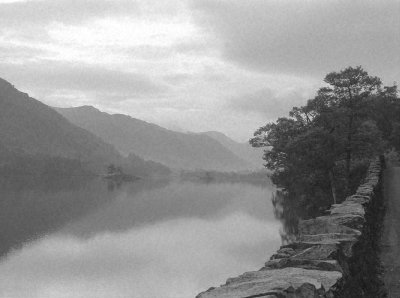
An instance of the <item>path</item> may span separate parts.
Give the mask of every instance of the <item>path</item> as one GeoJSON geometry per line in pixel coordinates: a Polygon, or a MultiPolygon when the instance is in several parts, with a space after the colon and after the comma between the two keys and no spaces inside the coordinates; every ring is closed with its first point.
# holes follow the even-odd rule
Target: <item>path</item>
{"type": "Polygon", "coordinates": [[[384,221],[384,231],[382,239],[382,251],[381,258],[385,270],[384,279],[389,298],[400,298],[400,163],[389,159],[387,163],[387,168],[384,173],[384,195],[386,202],[386,213],[384,221]]]}

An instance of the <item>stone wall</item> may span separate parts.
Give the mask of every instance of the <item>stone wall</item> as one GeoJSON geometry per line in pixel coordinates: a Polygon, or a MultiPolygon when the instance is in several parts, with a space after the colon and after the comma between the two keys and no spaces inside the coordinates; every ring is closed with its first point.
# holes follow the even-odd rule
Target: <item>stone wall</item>
{"type": "Polygon", "coordinates": [[[313,219],[299,221],[299,234],[295,242],[282,246],[259,271],[247,272],[237,277],[228,279],[224,285],[200,293],[197,298],[225,297],[234,298],[243,298],[262,297],[266,298],[299,297],[380,297],[381,284],[377,275],[379,271],[379,261],[376,255],[376,244],[383,210],[381,199],[381,176],[383,165],[383,159],[375,159],[370,164],[364,183],[358,187],[356,193],[340,204],[332,205],[325,216],[321,216],[313,219]]]}

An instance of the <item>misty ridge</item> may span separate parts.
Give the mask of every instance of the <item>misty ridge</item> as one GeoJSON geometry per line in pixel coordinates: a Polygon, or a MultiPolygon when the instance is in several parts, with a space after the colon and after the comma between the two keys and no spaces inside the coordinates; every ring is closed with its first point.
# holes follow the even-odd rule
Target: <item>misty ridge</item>
{"type": "Polygon", "coordinates": [[[124,172],[141,178],[167,176],[173,171],[186,170],[219,171],[223,172],[259,170],[262,153],[261,149],[255,149],[246,143],[238,143],[219,132],[189,133],[175,132],[150,123],[121,114],[108,114],[90,106],[71,108],[52,108],[18,90],[10,83],[1,78],[0,85],[1,96],[0,101],[0,151],[0,173],[8,175],[16,174],[21,175],[41,174],[78,175],[103,174],[109,165],[114,165],[122,168],[124,172]]]}
{"type": "Polygon", "coordinates": [[[57,111],[72,123],[100,137],[108,143],[114,145],[117,150],[125,156],[134,153],[147,160],[152,160],[166,165],[171,168],[182,169],[195,169],[228,171],[256,169],[260,167],[261,154],[257,155],[257,151],[248,144],[235,142],[221,133],[214,132],[196,133],[185,133],[172,131],[150,123],[121,114],[110,115],[90,106],[84,106],[75,108],[56,108],[57,111]]]}

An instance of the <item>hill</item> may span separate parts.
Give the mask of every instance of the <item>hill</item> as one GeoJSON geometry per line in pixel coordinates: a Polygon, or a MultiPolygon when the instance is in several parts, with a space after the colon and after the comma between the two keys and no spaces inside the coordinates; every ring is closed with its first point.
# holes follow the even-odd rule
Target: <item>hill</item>
{"type": "MultiPolygon", "coordinates": [[[[102,172],[108,164],[113,163],[123,165],[124,169],[129,169],[131,174],[140,174],[133,165],[139,163],[142,168],[146,165],[145,161],[135,158],[134,162],[122,157],[113,146],[105,142],[99,137],[82,128],[75,125],[48,106],[20,91],[7,81],[0,79],[0,165],[5,166],[11,170],[18,170],[17,174],[21,174],[21,161],[25,160],[25,166],[32,164],[32,169],[45,167],[48,171],[50,166],[54,168],[61,167],[67,167],[67,164],[76,165],[76,161],[83,162],[87,168],[98,173],[102,172]],[[18,165],[18,169],[12,165],[18,165]]],[[[152,162],[151,167],[157,167],[152,162]]],[[[165,166],[159,165],[161,167],[165,170],[165,166]]],[[[146,171],[145,175],[150,174],[146,171]]]]}
{"type": "Polygon", "coordinates": [[[115,146],[121,154],[126,155],[134,153],[142,158],[160,162],[172,168],[181,169],[203,169],[223,171],[231,171],[248,169],[251,165],[247,162],[236,155],[214,139],[204,134],[191,134],[172,131],[153,124],[124,115],[118,114],[108,114],[90,106],[83,106],[74,108],[56,108],[57,111],[73,123],[91,132],[100,137],[105,141],[115,146]]]}
{"type": "Polygon", "coordinates": [[[214,131],[209,131],[201,133],[214,139],[220,143],[236,155],[240,157],[245,160],[255,168],[263,168],[263,162],[262,158],[263,154],[263,148],[255,148],[251,146],[248,142],[241,143],[234,140],[230,138],[224,134],[220,132],[214,131]]]}

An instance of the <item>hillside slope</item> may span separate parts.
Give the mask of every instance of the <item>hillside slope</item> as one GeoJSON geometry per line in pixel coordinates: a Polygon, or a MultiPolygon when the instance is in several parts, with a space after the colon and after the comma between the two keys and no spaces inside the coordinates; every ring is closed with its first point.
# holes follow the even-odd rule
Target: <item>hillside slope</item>
{"type": "Polygon", "coordinates": [[[30,97],[25,93],[18,91],[13,85],[0,78],[0,141],[2,145],[10,150],[18,151],[29,154],[40,154],[92,161],[101,162],[107,161],[119,158],[119,154],[112,145],[107,144],[100,138],[72,124],[53,109],[37,100],[30,97]]]}
{"type": "Polygon", "coordinates": [[[249,163],[256,168],[263,168],[263,162],[262,158],[263,154],[263,148],[253,148],[248,142],[242,143],[237,142],[233,140],[224,134],[220,132],[214,131],[210,131],[202,133],[216,140],[236,155],[247,161],[249,163]]]}
{"type": "Polygon", "coordinates": [[[212,138],[206,135],[194,134],[188,134],[169,130],[153,124],[124,115],[118,114],[110,114],[102,112],[90,106],[84,106],[75,108],[56,108],[57,111],[73,123],[91,132],[100,137],[107,142],[114,145],[122,154],[126,155],[134,153],[143,158],[148,159],[162,163],[172,168],[191,169],[201,169],[227,171],[248,169],[251,166],[245,161],[237,156],[212,138]]]}
{"type": "Polygon", "coordinates": [[[153,169],[165,173],[170,170],[159,164],[146,162],[138,157],[123,158],[113,146],[105,142],[101,138],[86,130],[73,124],[53,109],[37,100],[30,97],[25,93],[19,91],[11,84],[0,78],[0,165],[8,164],[12,160],[18,162],[29,157],[29,162],[33,157],[35,165],[49,162],[61,164],[71,160],[84,162],[92,171],[103,172],[106,166],[111,163],[121,165],[131,173],[140,176],[149,176],[153,169]],[[65,159],[48,159],[52,157],[63,158],[65,159]],[[147,165],[151,168],[146,170],[147,165]]]}

